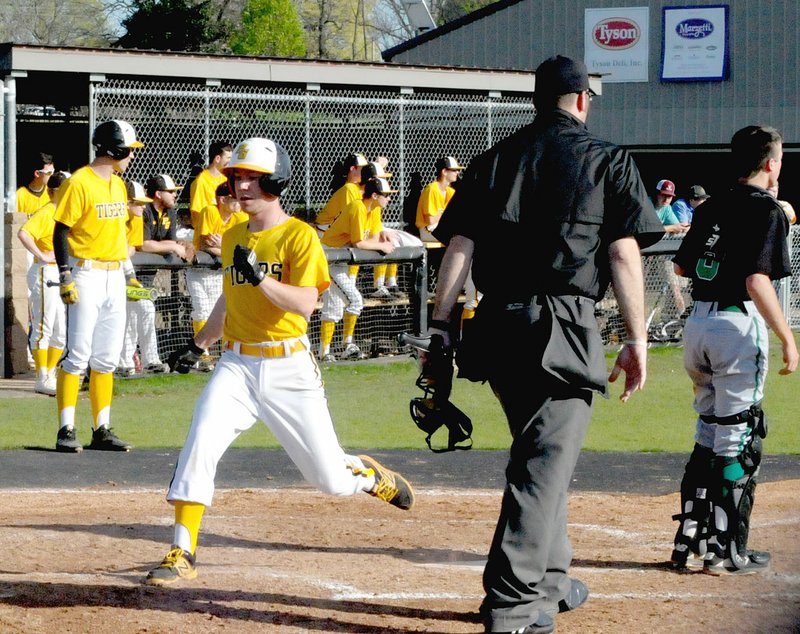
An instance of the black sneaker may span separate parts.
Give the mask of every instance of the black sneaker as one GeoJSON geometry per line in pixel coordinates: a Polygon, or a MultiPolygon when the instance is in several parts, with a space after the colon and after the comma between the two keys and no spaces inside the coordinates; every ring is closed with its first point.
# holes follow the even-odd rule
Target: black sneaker
{"type": "Polygon", "coordinates": [[[57,433],[56,451],[70,453],[78,453],[82,451],[83,447],[77,439],[74,427],[61,427],[57,433]]]}
{"type": "Polygon", "coordinates": [[[125,452],[130,451],[132,445],[123,441],[116,436],[109,427],[101,427],[93,432],[92,440],[87,449],[107,451],[118,451],[125,452]]]}

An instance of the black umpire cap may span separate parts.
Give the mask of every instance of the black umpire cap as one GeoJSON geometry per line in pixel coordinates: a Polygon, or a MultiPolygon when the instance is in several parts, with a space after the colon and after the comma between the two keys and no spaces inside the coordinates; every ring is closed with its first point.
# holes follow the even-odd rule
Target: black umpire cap
{"type": "Polygon", "coordinates": [[[549,58],[540,64],[535,73],[534,97],[536,100],[549,99],[563,95],[588,91],[592,96],[596,93],[589,87],[588,69],[582,61],[558,55],[549,58]]]}

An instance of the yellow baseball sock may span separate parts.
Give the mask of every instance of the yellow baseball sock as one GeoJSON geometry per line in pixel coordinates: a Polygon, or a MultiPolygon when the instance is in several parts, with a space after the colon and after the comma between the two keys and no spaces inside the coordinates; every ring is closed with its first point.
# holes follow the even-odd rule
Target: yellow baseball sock
{"type": "Polygon", "coordinates": [[[108,426],[110,421],[110,409],[113,391],[113,373],[99,373],[91,369],[89,385],[89,393],[93,416],[94,426],[95,430],[102,426],[108,426]]]}
{"type": "Polygon", "coordinates": [[[48,372],[49,372],[56,368],[63,354],[63,349],[50,347],[47,350],[47,359],[46,363],[48,372]]]}
{"type": "Polygon", "coordinates": [[[68,426],[74,427],[75,408],[77,403],[81,376],[68,373],[60,369],[57,376],[57,390],[56,398],[59,415],[59,422],[61,427],[68,426]]]}
{"type": "Polygon", "coordinates": [[[357,277],[359,270],[359,265],[349,265],[348,270],[348,276],[354,279],[357,277]]]}
{"type": "Polygon", "coordinates": [[[383,264],[373,266],[373,285],[375,289],[377,289],[385,285],[385,280],[387,268],[387,265],[383,264]]]}
{"type": "MultiPolygon", "coordinates": [[[[179,530],[178,524],[188,531],[190,538],[190,553],[194,554],[196,550],[198,535],[201,522],[205,509],[204,505],[198,503],[179,501],[174,502],[175,514],[176,534],[179,530]]],[[[176,543],[175,545],[183,547],[183,545],[176,543]]]]}
{"type": "Polygon", "coordinates": [[[387,286],[392,287],[397,287],[397,280],[398,264],[386,264],[386,277],[388,281],[387,286]]]}
{"type": "Polygon", "coordinates": [[[40,376],[47,373],[47,349],[36,348],[38,349],[32,349],[31,353],[34,360],[37,376],[40,376]]]}
{"type": "Polygon", "coordinates": [[[358,316],[354,314],[345,312],[343,320],[343,335],[346,343],[350,343],[352,340],[358,316]]]}
{"type": "Polygon", "coordinates": [[[322,354],[326,354],[330,349],[330,347],[334,334],[336,322],[330,321],[321,321],[320,326],[320,342],[322,354]]]}

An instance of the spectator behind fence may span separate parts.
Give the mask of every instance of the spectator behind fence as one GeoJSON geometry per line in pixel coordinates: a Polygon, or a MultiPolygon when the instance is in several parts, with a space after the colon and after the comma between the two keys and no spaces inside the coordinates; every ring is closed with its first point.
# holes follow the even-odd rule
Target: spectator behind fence
{"type": "MultiPolygon", "coordinates": [[[[348,204],[323,234],[322,241],[323,246],[335,248],[351,247],[377,251],[387,254],[394,252],[394,245],[384,231],[376,210],[388,203],[391,194],[396,193],[385,179],[375,178],[366,183],[362,197],[348,204]]],[[[330,268],[331,284],[323,296],[323,303],[320,315],[320,340],[319,357],[324,362],[335,362],[336,358],[330,350],[336,323],[343,319],[343,342],[345,346],[340,359],[358,359],[364,356],[359,348],[353,341],[355,326],[364,306],[361,294],[356,287],[355,280],[349,275],[347,263],[331,263],[330,268]]]]}
{"type": "Polygon", "coordinates": [[[36,376],[34,392],[56,396],[56,366],[62,355],[66,337],[66,308],[59,295],[59,276],[53,248],[54,215],[59,196],[58,192],[62,183],[70,177],[70,172],[58,171],[50,177],[47,184],[48,192],[47,202],[43,207],[31,215],[18,232],[18,239],[33,257],[33,265],[28,269],[27,278],[31,316],[31,325],[28,340],[35,366],[36,376]]]}
{"type": "Polygon", "coordinates": [[[232,145],[226,141],[217,141],[210,144],[208,153],[209,165],[199,173],[190,184],[190,195],[189,208],[191,215],[191,224],[195,228],[200,212],[208,205],[215,204],[215,193],[218,186],[228,179],[223,172],[230,162],[232,154],[232,145]]]}
{"type": "MultiPolygon", "coordinates": [[[[554,632],[556,613],[576,609],[589,597],[585,584],[569,576],[572,554],[567,527],[568,490],[597,393],[607,394],[607,381],[626,373],[622,401],[644,386],[646,378],[646,342],[640,246],[649,246],[664,234],[633,160],[626,151],[591,134],[586,127],[592,96],[585,64],[559,55],[544,62],[536,69],[535,120],[472,160],[434,236],[447,245],[440,272],[430,331],[451,351],[456,331],[454,308],[472,262],[477,285],[486,293],[457,350],[458,371],[476,382],[488,380],[504,411],[512,438],[501,509],[483,576],[485,595],[480,610],[486,632],[554,632]],[[609,377],[594,310],[612,278],[628,336],[609,377]],[[525,276],[498,274],[498,262],[507,270],[536,272],[525,276]]],[[[423,376],[446,385],[453,366],[429,354],[423,365],[423,376]]]]}
{"type": "Polygon", "coordinates": [[[679,570],[698,566],[711,575],[733,575],[764,572],[770,567],[771,553],[749,549],[749,526],[768,422],[762,407],[768,366],[770,330],[780,342],[783,365],[778,374],[791,375],[798,366],[798,352],[794,335],[784,315],[773,282],[792,275],[787,239],[789,227],[785,213],[768,190],[777,186],[783,159],[782,137],[774,127],[750,126],[738,130],[731,139],[732,176],[738,180],[729,191],[712,199],[697,210],[691,228],[674,258],[675,273],[691,278],[694,307],[683,331],[684,365],[693,384],[693,406],[697,414],[693,447],[681,484],[680,524],[675,537],[671,563],[679,570]]]}
{"type": "Polygon", "coordinates": [[[709,197],[704,188],[699,185],[692,185],[689,189],[686,199],[680,199],[675,201],[671,205],[677,219],[681,224],[690,225],[692,221],[694,210],[701,204],[706,201],[709,197]]]}
{"type": "Polygon", "coordinates": [[[683,233],[688,230],[688,224],[679,222],[672,208],[671,203],[675,195],[675,185],[672,181],[664,179],[658,182],[656,188],[656,195],[654,201],[654,207],[657,214],[664,226],[666,232],[670,234],[678,234],[683,233]]]}
{"type": "MultiPolygon", "coordinates": [[[[139,360],[142,369],[154,373],[164,372],[168,369],[161,361],[158,353],[155,314],[155,306],[152,299],[127,299],[126,310],[127,319],[124,342],[116,374],[121,377],[130,377],[136,373],[135,353],[139,350],[139,360]]],[[[128,202],[127,241],[130,256],[143,244],[143,216],[146,205],[153,202],[153,198],[147,196],[144,188],[139,182],[127,181],[128,202]]],[[[151,276],[140,275],[140,284],[146,280],[152,286],[151,276]]]]}
{"type": "MultiPolygon", "coordinates": [[[[219,265],[222,236],[232,226],[248,219],[247,214],[241,211],[239,203],[231,191],[228,180],[217,187],[215,194],[215,204],[204,207],[200,213],[193,234],[193,243],[195,250],[206,252],[218,263],[213,267],[195,266],[186,269],[186,282],[192,305],[192,328],[195,336],[204,327],[214,306],[222,293],[223,273],[219,265]]],[[[198,369],[202,371],[211,371],[215,366],[207,350],[198,363],[198,369]]]]}

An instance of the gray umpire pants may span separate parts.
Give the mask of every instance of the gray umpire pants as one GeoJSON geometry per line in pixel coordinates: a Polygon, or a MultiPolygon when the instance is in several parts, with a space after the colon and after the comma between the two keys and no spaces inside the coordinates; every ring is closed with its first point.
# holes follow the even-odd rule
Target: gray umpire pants
{"type": "Polygon", "coordinates": [[[567,596],[571,583],[568,572],[572,557],[572,549],[567,533],[567,513],[568,489],[591,416],[593,393],[585,389],[576,389],[538,368],[528,373],[501,370],[490,378],[490,384],[505,412],[513,439],[506,474],[507,481],[500,514],[483,577],[485,595],[481,612],[487,631],[509,631],[524,627],[536,621],[540,611],[555,615],[559,601],[567,596]]]}

